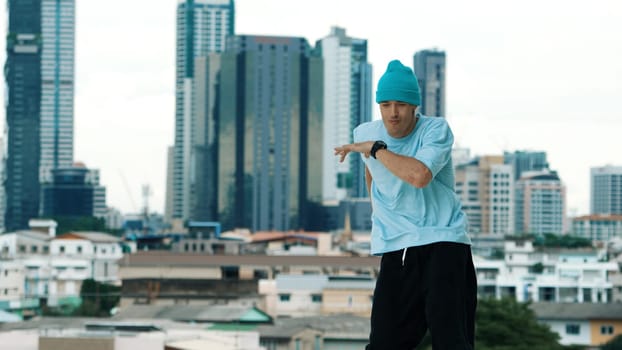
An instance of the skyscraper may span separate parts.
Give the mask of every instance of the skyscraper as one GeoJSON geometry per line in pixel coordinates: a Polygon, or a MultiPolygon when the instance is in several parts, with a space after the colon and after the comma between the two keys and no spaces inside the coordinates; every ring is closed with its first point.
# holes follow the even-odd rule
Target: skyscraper
{"type": "Polygon", "coordinates": [[[73,159],[73,127],[75,12],[74,0],[9,0],[9,29],[7,44],[6,80],[8,87],[7,111],[8,141],[5,187],[7,194],[7,205],[5,213],[7,230],[13,230],[28,227],[28,220],[38,216],[40,211],[40,184],[52,181],[52,168],[71,166],[73,159]]]}
{"type": "Polygon", "coordinates": [[[509,152],[505,151],[503,156],[505,164],[511,164],[514,170],[514,177],[517,181],[525,171],[539,171],[549,169],[546,152],[542,151],[519,151],[509,152]]]}
{"type": "Polygon", "coordinates": [[[346,162],[340,164],[334,154],[334,146],[352,143],[352,129],[361,123],[370,121],[372,113],[371,88],[371,80],[372,68],[367,59],[367,40],[348,37],[344,28],[333,27],[330,34],[317,42],[316,48],[324,61],[324,94],[323,153],[322,197],[323,201],[338,201],[347,197],[365,197],[366,187],[364,176],[364,168],[360,157],[348,157],[346,162]]]}
{"type": "Polygon", "coordinates": [[[593,167],[590,171],[591,194],[590,207],[591,214],[610,215],[622,215],[622,166],[613,166],[610,165],[601,167],[593,167]]]}
{"type": "Polygon", "coordinates": [[[258,230],[286,230],[303,228],[310,215],[305,206],[321,202],[322,136],[322,59],[311,55],[310,48],[305,38],[253,36],[235,36],[230,38],[226,51],[222,56],[219,78],[217,117],[217,146],[214,153],[218,164],[218,181],[216,185],[218,193],[218,215],[224,229],[247,227],[254,232],[258,230]]]}
{"type": "Polygon", "coordinates": [[[173,199],[167,198],[167,203],[172,203],[170,211],[164,214],[175,219],[188,219],[191,215],[191,196],[195,191],[196,182],[192,175],[192,171],[195,167],[195,157],[192,152],[195,143],[194,132],[197,124],[194,98],[195,84],[194,80],[195,76],[194,67],[196,58],[206,56],[210,53],[221,52],[225,49],[227,35],[232,35],[234,31],[234,0],[178,0],[177,10],[176,77],[176,100],[172,190],[167,192],[173,199]]]}
{"type": "Polygon", "coordinates": [[[429,50],[424,50],[416,52],[414,56],[414,71],[419,83],[421,91],[421,105],[417,110],[424,115],[446,117],[445,100],[446,92],[446,59],[445,52],[434,49],[429,50]]]}
{"type": "Polygon", "coordinates": [[[41,149],[39,169],[39,178],[42,183],[52,182],[52,169],[71,167],[73,163],[74,101],[75,15],[75,0],[41,0],[41,25],[42,35],[41,80],[40,139],[41,149]]]}
{"type": "Polygon", "coordinates": [[[39,205],[40,121],[42,44],[41,35],[42,14],[41,9],[41,0],[8,0],[8,9],[7,57],[5,67],[5,78],[7,86],[6,104],[7,146],[6,173],[4,181],[6,200],[5,225],[7,232],[28,227],[28,220],[38,215],[39,205]]]}

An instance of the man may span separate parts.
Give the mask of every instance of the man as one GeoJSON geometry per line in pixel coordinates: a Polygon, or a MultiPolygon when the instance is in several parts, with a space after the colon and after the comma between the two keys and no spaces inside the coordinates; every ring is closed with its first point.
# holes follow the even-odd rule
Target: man
{"type": "Polygon", "coordinates": [[[376,255],[382,255],[380,271],[375,288],[372,308],[370,341],[366,350],[412,350],[419,344],[429,328],[434,350],[474,349],[474,321],[477,298],[476,279],[470,248],[471,241],[466,232],[466,218],[454,189],[454,173],[451,158],[453,135],[445,119],[415,114],[421,98],[417,79],[411,69],[394,59],[389,64],[387,70],[378,82],[376,101],[379,105],[382,119],[362,124],[354,129],[354,143],[334,148],[342,163],[349,152],[361,152],[366,168],[366,181],[373,208],[372,219],[371,252],[376,255]]]}

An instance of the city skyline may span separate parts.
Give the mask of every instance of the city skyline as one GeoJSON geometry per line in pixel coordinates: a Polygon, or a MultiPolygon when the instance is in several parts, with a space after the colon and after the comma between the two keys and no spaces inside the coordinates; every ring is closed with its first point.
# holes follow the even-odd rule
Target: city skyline
{"type": "MultiPolygon", "coordinates": [[[[456,146],[471,148],[471,154],[485,155],[517,150],[546,151],[552,169],[558,172],[568,191],[568,215],[589,213],[590,167],[621,164],[614,151],[622,147],[622,139],[617,135],[622,128],[621,118],[616,118],[616,103],[622,96],[618,83],[622,77],[622,45],[615,35],[622,31],[622,6],[614,1],[596,0],[588,8],[576,2],[553,1],[544,3],[532,1],[499,4],[491,0],[465,4],[455,1],[444,1],[416,6],[395,1],[385,1],[380,9],[376,4],[351,1],[318,1],[310,8],[292,2],[273,0],[262,1],[236,0],[235,34],[305,37],[311,45],[329,34],[332,25],[344,28],[349,36],[368,40],[369,61],[373,66],[372,95],[377,80],[391,58],[396,58],[411,66],[415,51],[437,47],[447,54],[447,119],[455,132],[456,146]]],[[[173,144],[175,99],[175,25],[176,1],[152,2],[135,1],[128,3],[112,0],[104,6],[94,3],[76,4],[76,46],[74,159],[101,171],[101,184],[108,188],[108,204],[125,212],[139,212],[142,205],[141,186],[148,183],[153,191],[149,209],[162,213],[164,209],[167,148],[173,144]]],[[[6,6],[0,23],[6,28],[6,6]]],[[[375,105],[372,114],[377,118],[378,113],[375,105]]]]}

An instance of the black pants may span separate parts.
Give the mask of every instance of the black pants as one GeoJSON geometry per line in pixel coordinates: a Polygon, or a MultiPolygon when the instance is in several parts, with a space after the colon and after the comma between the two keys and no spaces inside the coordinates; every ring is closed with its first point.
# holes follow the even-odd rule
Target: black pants
{"type": "Polygon", "coordinates": [[[472,350],[474,346],[474,334],[475,312],[477,300],[477,283],[469,245],[447,242],[441,242],[427,245],[407,248],[405,256],[403,250],[382,254],[381,265],[374,293],[372,309],[370,343],[366,346],[366,350],[413,350],[420,342],[429,328],[434,350],[472,350]]]}

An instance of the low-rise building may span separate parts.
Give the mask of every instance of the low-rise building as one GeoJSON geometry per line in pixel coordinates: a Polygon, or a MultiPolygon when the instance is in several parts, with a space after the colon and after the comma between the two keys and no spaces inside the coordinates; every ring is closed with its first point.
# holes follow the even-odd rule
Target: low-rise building
{"type": "Polygon", "coordinates": [[[559,344],[568,345],[600,346],[604,344],[622,333],[622,304],[618,303],[601,304],[585,303],[534,303],[529,306],[534,311],[539,322],[549,325],[552,331],[556,332],[560,337],[559,344]]]}
{"type": "Polygon", "coordinates": [[[498,298],[510,296],[521,302],[528,301],[606,303],[613,300],[613,290],[614,286],[609,276],[619,271],[619,265],[615,262],[603,261],[600,253],[592,249],[585,250],[539,249],[534,248],[532,240],[506,240],[505,247],[505,261],[478,259],[474,262],[478,278],[478,295],[483,296],[493,296],[498,298]]]}

